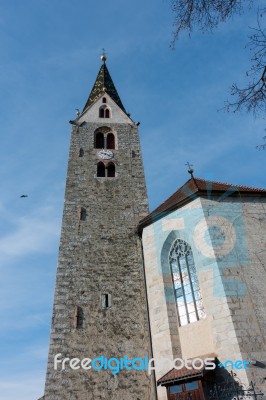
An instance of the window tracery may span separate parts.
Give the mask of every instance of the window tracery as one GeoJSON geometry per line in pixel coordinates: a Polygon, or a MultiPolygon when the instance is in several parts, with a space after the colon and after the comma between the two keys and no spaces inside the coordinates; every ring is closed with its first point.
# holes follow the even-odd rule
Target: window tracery
{"type": "Polygon", "coordinates": [[[196,321],[205,317],[205,312],[200,291],[198,278],[191,247],[188,243],[181,239],[176,239],[171,247],[169,255],[169,261],[173,280],[175,301],[176,301],[179,321],[180,326],[182,326],[196,321]]]}

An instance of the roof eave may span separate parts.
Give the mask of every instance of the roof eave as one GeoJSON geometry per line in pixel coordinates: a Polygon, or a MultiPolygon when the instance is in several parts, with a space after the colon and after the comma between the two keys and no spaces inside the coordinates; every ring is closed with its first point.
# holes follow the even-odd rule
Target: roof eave
{"type": "Polygon", "coordinates": [[[189,375],[181,377],[172,378],[163,382],[160,382],[162,378],[157,382],[157,386],[162,385],[160,386],[165,386],[169,384],[169,383],[173,383],[179,381],[184,381],[186,380],[198,378],[203,376],[204,372],[204,370],[197,374],[189,375]]]}
{"type": "Polygon", "coordinates": [[[199,192],[195,192],[197,193],[193,193],[194,197],[188,197],[178,202],[174,203],[163,211],[161,211],[153,215],[151,213],[149,218],[145,217],[142,221],[141,220],[138,226],[138,233],[141,234],[144,228],[149,225],[159,220],[164,217],[170,213],[194,200],[200,196],[199,192]],[[144,219],[147,218],[146,220],[144,219]]]}
{"type": "MultiPolygon", "coordinates": [[[[178,209],[199,197],[204,198],[209,198],[209,192],[206,190],[199,190],[192,195],[194,196],[189,196],[181,201],[173,203],[172,205],[168,207],[164,210],[154,214],[153,215],[153,211],[147,219],[144,218],[139,224],[138,227],[138,232],[141,237],[144,228],[157,221],[164,217],[173,211],[178,209]]],[[[244,191],[237,191],[230,193],[228,193],[227,197],[247,197],[266,198],[266,191],[257,192],[253,192],[242,190],[244,191]]],[[[212,197],[221,196],[225,192],[222,190],[212,190],[212,197]]]]}

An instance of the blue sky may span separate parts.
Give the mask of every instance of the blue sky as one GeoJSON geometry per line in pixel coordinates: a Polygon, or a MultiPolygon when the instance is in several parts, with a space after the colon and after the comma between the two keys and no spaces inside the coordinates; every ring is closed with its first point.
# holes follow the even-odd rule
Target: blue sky
{"type": "Polygon", "coordinates": [[[101,64],[99,57],[102,47],[106,48],[108,57],[107,65],[126,109],[136,121],[141,121],[140,131],[150,206],[151,210],[163,201],[188,179],[185,163],[189,160],[194,166],[196,177],[265,188],[265,152],[258,152],[255,148],[264,134],[265,121],[253,119],[252,115],[219,112],[228,96],[232,82],[245,83],[245,72],[249,66],[249,54],[244,48],[247,41],[248,29],[254,22],[254,13],[250,11],[222,26],[213,34],[203,35],[195,31],[191,39],[183,34],[174,51],[169,48],[172,29],[172,17],[168,1],[113,0],[112,2],[27,0],[21,2],[10,0],[0,4],[1,49],[0,74],[1,130],[0,141],[1,163],[0,229],[1,307],[0,344],[1,348],[0,391],[2,400],[37,400],[43,393],[48,347],[51,315],[70,134],[69,120],[75,118],[75,109],[84,106],[101,64]],[[27,199],[20,199],[20,194],[29,194],[27,199]]]}

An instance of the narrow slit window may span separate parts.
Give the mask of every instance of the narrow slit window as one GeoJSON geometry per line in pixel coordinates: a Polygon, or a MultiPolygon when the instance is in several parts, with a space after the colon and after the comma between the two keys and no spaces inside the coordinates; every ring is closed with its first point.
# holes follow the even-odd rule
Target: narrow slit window
{"type": "Polygon", "coordinates": [[[111,178],[115,177],[115,165],[113,163],[109,163],[107,167],[107,177],[113,177],[111,178]]]}
{"type": "Polygon", "coordinates": [[[97,177],[105,177],[105,167],[104,163],[101,162],[97,164],[97,177]]]}
{"type": "Polygon", "coordinates": [[[85,156],[84,155],[84,151],[81,147],[79,150],[78,156],[81,157],[85,156]]]}
{"type": "Polygon", "coordinates": [[[107,138],[107,149],[115,149],[115,137],[113,133],[108,133],[107,138]]]}
{"type": "Polygon", "coordinates": [[[111,295],[109,294],[102,294],[102,300],[101,298],[102,305],[102,309],[106,309],[111,307],[111,295]]]}
{"type": "Polygon", "coordinates": [[[81,206],[80,213],[80,219],[81,221],[85,221],[87,216],[86,209],[82,207],[81,206]]]}
{"type": "Polygon", "coordinates": [[[104,148],[104,134],[100,132],[98,132],[97,134],[96,132],[95,139],[95,148],[102,149],[104,148]]]}
{"type": "Polygon", "coordinates": [[[75,308],[74,325],[75,328],[78,329],[82,328],[84,323],[84,314],[83,310],[80,306],[76,306],[75,308]]]}

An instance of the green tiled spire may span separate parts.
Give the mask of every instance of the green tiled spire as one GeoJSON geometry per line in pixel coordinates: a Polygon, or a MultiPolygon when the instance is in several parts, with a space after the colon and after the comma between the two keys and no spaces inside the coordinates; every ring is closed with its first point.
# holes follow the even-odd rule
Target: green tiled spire
{"type": "Polygon", "coordinates": [[[113,82],[106,65],[105,63],[106,57],[102,57],[103,63],[100,69],[94,85],[87,101],[83,110],[83,111],[88,107],[94,103],[99,97],[105,93],[107,93],[124,112],[126,113],[125,109],[123,105],[116,89],[113,82]]]}

